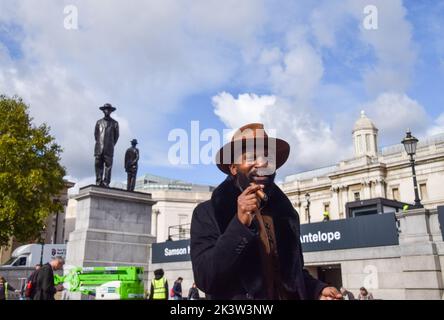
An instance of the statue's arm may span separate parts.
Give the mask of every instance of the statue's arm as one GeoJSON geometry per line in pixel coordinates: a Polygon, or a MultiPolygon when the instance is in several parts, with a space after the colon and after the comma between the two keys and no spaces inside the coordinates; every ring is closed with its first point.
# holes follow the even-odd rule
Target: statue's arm
{"type": "Polygon", "coordinates": [[[136,165],[139,160],[139,149],[136,149],[136,156],[135,163],[136,165]]]}
{"type": "Polygon", "coordinates": [[[95,130],[94,134],[96,142],[97,140],[98,142],[100,133],[99,126],[99,122],[100,121],[96,122],[95,130]]]}
{"type": "Polygon", "coordinates": [[[116,144],[119,138],[119,125],[117,121],[115,123],[115,138],[114,145],[116,144]]]}
{"type": "Polygon", "coordinates": [[[124,165],[126,170],[128,169],[129,155],[128,149],[125,154],[124,165]]]}

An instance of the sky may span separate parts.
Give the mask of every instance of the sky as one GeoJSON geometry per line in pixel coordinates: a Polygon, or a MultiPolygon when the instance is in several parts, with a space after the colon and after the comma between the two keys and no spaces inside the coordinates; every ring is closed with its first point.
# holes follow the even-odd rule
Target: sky
{"type": "Polygon", "coordinates": [[[102,115],[99,106],[109,102],[118,109],[111,115],[119,122],[121,135],[116,146],[113,173],[113,181],[126,181],[122,159],[131,139],[138,138],[140,151],[139,174],[149,173],[201,184],[218,185],[225,177],[212,162],[191,161],[193,142],[201,150],[209,141],[194,138],[207,129],[219,132],[219,146],[229,138],[229,132],[247,123],[260,122],[291,145],[290,158],[277,174],[281,181],[286,175],[330,165],[353,156],[351,130],[363,109],[379,129],[379,146],[400,143],[408,127],[420,139],[444,131],[444,1],[358,0],[272,0],[197,0],[190,2],[175,0],[126,0],[69,0],[0,0],[0,94],[21,96],[28,105],[35,124],[47,123],[63,150],[62,161],[67,170],[67,178],[81,186],[94,182],[94,124],[102,115]],[[178,131],[186,133],[188,162],[179,164],[171,160],[171,148],[180,140],[173,134],[178,131]],[[198,123],[198,134],[193,136],[193,124],[198,123]]]}

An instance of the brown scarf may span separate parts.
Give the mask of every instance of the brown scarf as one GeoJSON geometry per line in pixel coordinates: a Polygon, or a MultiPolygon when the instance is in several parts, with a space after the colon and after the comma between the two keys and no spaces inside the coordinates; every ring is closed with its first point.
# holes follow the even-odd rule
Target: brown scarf
{"type": "Polygon", "coordinates": [[[273,220],[272,216],[258,211],[256,215],[259,227],[259,232],[261,247],[261,257],[263,269],[263,274],[265,282],[268,298],[274,300],[285,300],[286,296],[282,286],[279,268],[279,260],[273,220]]]}

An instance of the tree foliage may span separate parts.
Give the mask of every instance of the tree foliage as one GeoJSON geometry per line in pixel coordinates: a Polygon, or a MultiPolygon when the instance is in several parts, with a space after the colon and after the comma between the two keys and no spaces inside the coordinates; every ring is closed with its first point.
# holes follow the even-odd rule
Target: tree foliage
{"type": "Polygon", "coordinates": [[[10,98],[0,94],[0,246],[7,245],[12,235],[20,242],[32,241],[38,238],[43,227],[46,218],[51,214],[63,209],[60,203],[53,201],[64,187],[65,170],[60,164],[61,147],[56,143],[54,137],[50,135],[50,128],[45,124],[38,126],[34,125],[28,113],[28,106],[18,97],[10,98]]]}

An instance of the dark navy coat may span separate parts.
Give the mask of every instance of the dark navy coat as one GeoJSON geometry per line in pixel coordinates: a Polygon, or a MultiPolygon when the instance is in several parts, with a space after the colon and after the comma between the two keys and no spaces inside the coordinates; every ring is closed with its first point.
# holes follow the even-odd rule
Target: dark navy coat
{"type": "MultiPolygon", "coordinates": [[[[191,256],[195,282],[198,288],[205,292],[210,299],[266,299],[259,249],[259,237],[257,233],[242,224],[237,217],[237,198],[241,193],[235,185],[233,178],[229,177],[213,191],[211,200],[199,204],[194,210],[191,226],[191,256]]],[[[326,284],[314,278],[305,270],[300,239],[300,224],[298,215],[287,196],[274,184],[270,191],[267,211],[273,212],[273,218],[283,286],[293,297],[300,299],[318,299],[322,290],[326,284]]]]}

